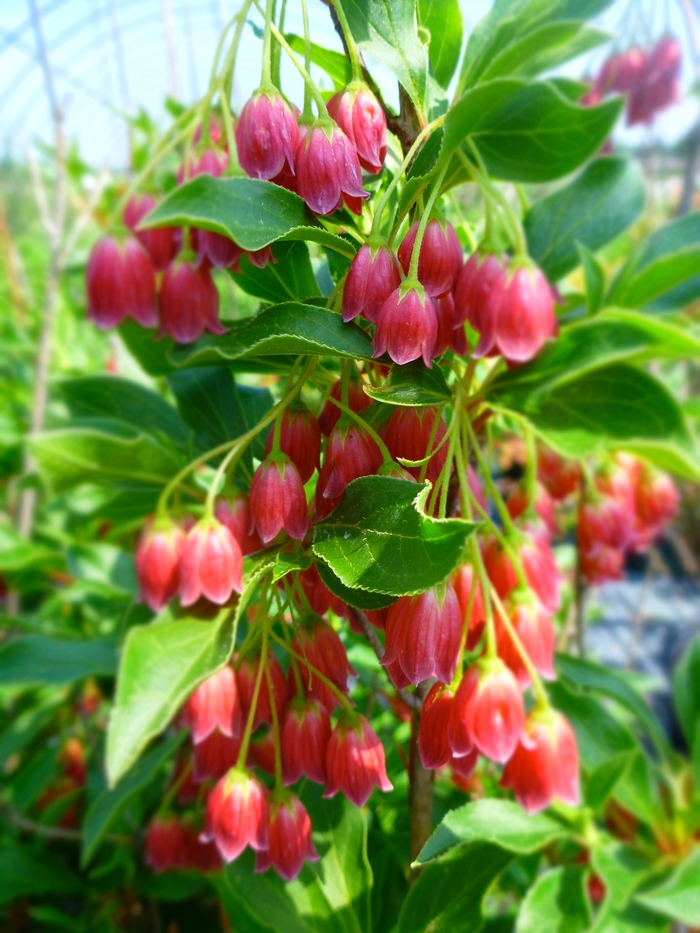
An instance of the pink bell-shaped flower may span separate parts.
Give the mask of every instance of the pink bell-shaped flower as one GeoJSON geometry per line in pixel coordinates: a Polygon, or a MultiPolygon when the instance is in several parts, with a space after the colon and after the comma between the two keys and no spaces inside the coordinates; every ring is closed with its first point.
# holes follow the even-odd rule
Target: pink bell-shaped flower
{"type": "Polygon", "coordinates": [[[295,167],[298,193],[315,213],[322,215],[330,214],[345,204],[355,213],[361,213],[361,202],[370,196],[362,189],[362,179],[359,161],[352,143],[337,125],[324,123],[315,125],[302,134],[296,152],[295,167]]]}
{"type": "MultiPolygon", "coordinates": [[[[319,463],[321,444],[321,432],[317,418],[305,405],[299,403],[288,408],[283,412],[280,434],[280,450],[289,457],[299,472],[302,484],[308,482],[319,463]]],[[[266,457],[271,453],[274,431],[274,426],[268,436],[265,449],[266,457]]]]}
{"type": "Polygon", "coordinates": [[[383,303],[401,285],[401,275],[399,263],[393,251],[387,245],[372,246],[365,244],[359,250],[352,261],[343,287],[342,316],[346,323],[361,315],[369,321],[375,324],[383,303]]]}
{"type": "Polygon", "coordinates": [[[453,707],[454,695],[451,688],[438,681],[433,686],[426,697],[421,712],[418,744],[420,757],[424,768],[431,770],[435,770],[444,766],[449,762],[452,754],[448,736],[448,729],[453,707]]]}
{"type": "Polygon", "coordinates": [[[291,459],[283,454],[278,454],[267,458],[258,468],[251,483],[250,500],[251,523],[250,531],[256,530],[265,545],[273,540],[282,529],[291,537],[297,540],[303,540],[308,528],[308,507],[302,482],[297,469],[291,459]]]}
{"type": "Polygon", "coordinates": [[[131,317],[144,327],[155,327],[158,322],[154,268],[148,254],[136,240],[129,238],[122,247],[112,238],[104,237],[95,244],[89,257],[86,274],[88,316],[101,330],[118,326],[127,317],[131,317]]]}
{"type": "MultiPolygon", "coordinates": [[[[454,228],[447,222],[431,219],[427,224],[421,244],[417,276],[429,296],[436,298],[452,290],[462,267],[462,248],[454,228]]],[[[408,274],[413,250],[419,227],[418,220],[408,230],[398,250],[398,259],[406,276],[408,274]]]]}
{"type": "Polygon", "coordinates": [[[214,841],[225,862],[230,862],[237,858],[248,845],[257,852],[268,848],[268,806],[264,786],[253,776],[243,769],[235,768],[221,778],[207,799],[205,828],[201,836],[203,842],[214,841]]]}
{"type": "Polygon", "coordinates": [[[161,286],[160,300],[161,308],[161,325],[159,336],[170,335],[177,343],[186,344],[191,343],[199,339],[206,330],[219,336],[227,332],[218,319],[219,307],[219,294],[209,272],[204,269],[196,269],[188,263],[176,261],[166,269],[161,286]]]}
{"type": "MultiPolygon", "coordinates": [[[[550,680],[555,678],[554,667],[555,633],[551,615],[536,601],[517,603],[510,616],[510,622],[521,644],[532,664],[541,676],[550,680]]],[[[528,687],[531,678],[524,661],[509,632],[500,618],[497,623],[497,648],[499,656],[513,673],[522,689],[528,687]]]]}
{"type": "Polygon", "coordinates": [[[391,293],[383,304],[377,317],[376,328],[373,344],[373,357],[377,358],[387,353],[392,360],[401,365],[422,358],[426,366],[430,368],[438,332],[438,324],[436,311],[432,298],[421,288],[413,286],[406,289],[404,284],[391,293]]]}
{"type": "Polygon", "coordinates": [[[326,752],[331,733],[330,715],[325,705],[318,700],[295,698],[287,706],[281,733],[281,746],[284,781],[286,785],[293,784],[304,775],[316,783],[326,784],[326,752]]]}
{"type": "Polygon", "coordinates": [[[386,773],[385,753],[381,742],[365,717],[355,714],[345,713],[340,718],[332,733],[328,744],[326,756],[327,781],[324,797],[333,797],[340,790],[352,802],[361,807],[366,803],[374,786],[386,792],[394,789],[386,773]]]}
{"type": "Polygon", "coordinates": [[[327,104],[329,114],[337,123],[355,148],[360,164],[365,171],[376,174],[380,171],[386,158],[387,146],[386,132],[387,126],[385,114],[377,98],[367,86],[360,82],[349,85],[345,91],[336,93],[327,104]]]}
{"type": "Polygon", "coordinates": [[[317,676],[316,671],[321,672],[342,694],[347,694],[347,675],[355,673],[348,660],[346,649],[337,633],[330,625],[322,620],[318,619],[306,624],[300,625],[293,641],[293,649],[308,661],[309,669],[299,662],[299,671],[305,692],[310,699],[316,699],[325,705],[329,712],[333,711],[339,701],[337,694],[317,676]]]}
{"type": "MultiPolygon", "coordinates": [[[[425,459],[429,451],[436,451],[429,461],[425,477],[434,483],[439,476],[445,464],[447,456],[447,446],[441,443],[446,434],[446,427],[442,419],[435,428],[436,409],[431,407],[419,408],[396,406],[383,431],[383,439],[393,458],[415,461],[425,459]]],[[[418,480],[422,467],[405,467],[411,476],[418,480]]]]}
{"type": "Polygon", "coordinates": [[[237,737],[241,734],[242,722],[242,713],[235,676],[231,667],[225,665],[215,674],[203,681],[190,696],[183,707],[182,716],[184,722],[190,730],[194,745],[200,744],[216,730],[229,737],[237,737]]]}
{"type": "Polygon", "coordinates": [[[286,790],[273,791],[269,803],[268,848],[257,853],[256,860],[256,872],[265,872],[271,865],[285,881],[291,881],[299,874],[305,861],[317,861],[320,857],[314,846],[311,835],[312,827],[309,815],[305,807],[298,797],[286,790]]]}
{"type": "Polygon", "coordinates": [[[141,597],[154,612],[159,612],[177,593],[180,583],[180,573],[181,561],[185,545],[185,533],[179,525],[167,519],[150,522],[143,533],[137,549],[135,564],[141,597]]]}
{"type": "Polygon", "coordinates": [[[190,606],[202,597],[219,605],[226,603],[233,592],[242,593],[242,553],[236,540],[228,529],[213,517],[203,519],[188,532],[182,557],[180,579],[180,599],[183,606],[190,606]]]}
{"type": "Polygon", "coordinates": [[[278,91],[261,89],[253,94],[251,99],[244,106],[235,129],[236,142],[239,162],[244,171],[252,178],[271,180],[284,171],[294,176],[295,154],[299,141],[299,130],[295,114],[278,91]]]}

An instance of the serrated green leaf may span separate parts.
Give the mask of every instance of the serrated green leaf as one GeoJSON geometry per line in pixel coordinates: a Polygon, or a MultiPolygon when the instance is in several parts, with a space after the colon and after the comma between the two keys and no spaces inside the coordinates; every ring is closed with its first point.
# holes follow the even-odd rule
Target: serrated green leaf
{"type": "Polygon", "coordinates": [[[314,527],[313,552],[327,563],[345,586],[396,596],[420,593],[444,580],[457,567],[466,539],[477,526],[459,519],[434,519],[425,515],[422,510],[429,487],[417,487],[414,483],[389,477],[374,476],[360,478],[349,484],[342,502],[329,517],[314,527]]]}
{"type": "Polygon", "coordinates": [[[416,864],[424,864],[442,856],[457,846],[467,843],[484,842],[490,843],[512,853],[525,854],[536,852],[557,840],[563,839],[570,835],[569,829],[555,818],[543,813],[532,816],[525,813],[518,804],[507,800],[485,799],[469,803],[448,813],[424,846],[416,860],[416,864]]]}
{"type": "Polygon", "coordinates": [[[434,365],[430,370],[420,361],[401,366],[393,365],[387,379],[383,385],[376,387],[368,385],[364,388],[365,393],[375,400],[391,405],[414,407],[441,405],[451,400],[451,393],[440,365],[434,365]]]}
{"type": "Polygon", "coordinates": [[[395,601],[395,597],[379,593],[374,593],[363,590],[346,587],[338,577],[324,561],[318,560],[316,564],[320,577],[331,592],[348,605],[366,611],[386,608],[395,601]]]}
{"type": "Polygon", "coordinates": [[[536,202],[525,217],[524,223],[529,252],[550,280],[556,281],[578,265],[577,242],[591,251],[596,251],[626,230],[641,214],[645,201],[645,192],[641,170],[636,162],[620,157],[598,158],[567,186],[536,202]]]}

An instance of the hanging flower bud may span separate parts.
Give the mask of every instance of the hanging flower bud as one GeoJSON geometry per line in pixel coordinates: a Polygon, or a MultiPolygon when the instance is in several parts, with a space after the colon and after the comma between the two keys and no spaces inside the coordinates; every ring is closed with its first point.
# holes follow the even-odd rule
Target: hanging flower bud
{"type": "Polygon", "coordinates": [[[618,581],[624,579],[624,571],[625,557],[624,552],[602,545],[598,545],[589,550],[582,549],[580,555],[582,573],[590,584],[599,585],[607,582],[618,581]]]}
{"type": "MultiPolygon", "coordinates": [[[[510,617],[511,624],[523,648],[538,673],[546,679],[555,679],[554,667],[555,633],[551,615],[538,604],[534,605],[523,602],[516,605],[510,617]]],[[[530,676],[520,653],[502,620],[497,619],[497,650],[499,656],[513,673],[523,690],[530,684],[530,676]]]]}
{"type": "MultiPolygon", "coordinates": [[[[519,554],[527,583],[534,591],[546,609],[552,613],[558,612],[561,607],[560,576],[550,544],[546,536],[540,533],[531,533],[521,540],[513,543],[513,549],[519,554]]],[[[519,586],[519,582],[515,569],[506,551],[494,537],[487,542],[484,552],[484,563],[487,573],[499,596],[503,599],[519,586]]]]}
{"type": "Polygon", "coordinates": [[[405,290],[403,285],[393,292],[383,304],[377,317],[377,325],[373,345],[375,359],[387,353],[393,361],[402,365],[422,357],[426,366],[430,368],[438,330],[437,316],[432,298],[421,289],[411,287],[405,290]]]}
{"type": "Polygon", "coordinates": [[[242,712],[239,700],[235,675],[231,667],[225,666],[215,674],[205,680],[198,686],[185,703],[182,715],[185,725],[190,729],[193,743],[197,745],[206,739],[216,730],[229,737],[237,737],[241,734],[242,720],[242,712]]]}
{"type": "Polygon", "coordinates": [[[367,86],[360,82],[353,82],[342,92],[337,92],[327,104],[329,114],[337,123],[355,148],[361,167],[374,175],[380,172],[386,158],[387,146],[386,135],[387,127],[385,114],[377,98],[367,86]]]}
{"type": "Polygon", "coordinates": [[[324,462],[320,472],[316,494],[316,500],[318,506],[319,495],[327,499],[336,499],[343,495],[348,484],[359,477],[375,474],[382,463],[382,456],[376,443],[366,430],[352,422],[346,415],[332,431],[328,441],[324,462]]]}
{"type": "Polygon", "coordinates": [[[312,825],[307,811],[300,799],[288,791],[275,791],[271,798],[269,806],[268,839],[268,848],[258,853],[256,861],[256,872],[266,871],[271,865],[285,881],[292,881],[299,873],[305,861],[317,861],[319,857],[311,837],[312,825]]]}
{"type": "Polygon", "coordinates": [[[331,713],[339,702],[336,693],[317,676],[316,670],[333,683],[340,692],[347,694],[347,675],[356,673],[348,661],[346,650],[339,636],[331,626],[319,619],[306,624],[302,624],[295,635],[292,646],[297,653],[308,661],[309,667],[300,662],[298,666],[305,692],[310,699],[318,699],[331,713]]]}
{"type": "Polygon", "coordinates": [[[177,181],[178,185],[204,174],[208,174],[218,178],[223,174],[229,163],[229,155],[225,150],[208,147],[199,155],[190,156],[189,162],[183,162],[177,174],[177,181]]]}
{"type": "Polygon", "coordinates": [[[348,606],[330,591],[321,578],[316,565],[312,564],[307,570],[300,572],[299,577],[300,583],[313,612],[322,617],[331,609],[337,616],[347,618],[349,614],[348,606]]]}
{"type": "MultiPolygon", "coordinates": [[[[532,504],[535,512],[549,535],[554,536],[558,531],[553,500],[545,486],[538,482],[535,489],[535,500],[532,504]]],[[[510,494],[507,501],[508,512],[514,520],[527,513],[530,505],[527,489],[525,483],[520,483],[510,494]]]]}
{"type": "Polygon", "coordinates": [[[547,340],[556,336],[557,326],[552,295],[549,285],[538,268],[519,266],[512,272],[499,277],[493,287],[487,304],[480,314],[479,327],[480,339],[474,354],[477,359],[485,356],[501,354],[509,364],[525,363],[534,358],[542,348],[547,340]]]}
{"type": "Polygon", "coordinates": [[[236,493],[234,497],[227,499],[222,499],[217,502],[215,509],[215,516],[232,534],[238,543],[244,556],[259,550],[263,547],[257,532],[250,533],[251,520],[249,499],[244,493],[236,493]]]}
{"type": "Polygon", "coordinates": [[[281,732],[281,746],[284,783],[288,785],[295,783],[304,775],[314,782],[321,784],[326,784],[326,752],[331,733],[330,715],[325,705],[317,700],[296,698],[288,704],[281,732]]]}
{"type": "Polygon", "coordinates": [[[184,866],[186,854],[184,828],[178,817],[172,815],[152,818],[146,832],[146,858],[153,871],[158,874],[170,869],[180,868],[184,866]]]}
{"type": "Polygon", "coordinates": [[[455,328],[468,322],[476,332],[481,332],[481,316],[488,303],[491,292],[497,281],[505,275],[505,265],[495,255],[476,252],[472,254],[459,273],[454,291],[455,312],[454,317],[455,328]]]}
{"type": "Polygon", "coordinates": [[[275,752],[274,729],[267,727],[259,731],[251,738],[246,763],[248,767],[252,768],[256,767],[265,773],[271,776],[275,776],[275,752]]]}
{"type": "Polygon", "coordinates": [[[149,523],[143,533],[137,549],[135,564],[141,597],[154,612],[159,612],[175,595],[179,589],[181,560],[185,544],[185,533],[179,526],[166,519],[149,523]]]}
{"type": "MultiPolygon", "coordinates": [[[[446,463],[447,453],[447,445],[439,447],[446,434],[446,427],[442,419],[435,425],[437,409],[431,407],[419,408],[396,406],[383,431],[383,439],[393,458],[419,461],[426,457],[429,451],[439,449],[431,458],[427,467],[426,476],[434,484],[446,463]]],[[[405,467],[412,477],[419,479],[422,467],[405,467]]]]}
{"type": "Polygon", "coordinates": [[[87,267],[86,278],[88,309],[88,316],[101,330],[118,326],[128,315],[145,327],[155,327],[158,322],[154,269],[147,253],[135,239],[129,239],[122,247],[113,238],[105,237],[96,243],[91,252],[87,267]]]}
{"type": "MultiPolygon", "coordinates": [[[[288,407],[283,413],[279,441],[281,451],[289,457],[297,469],[303,485],[309,480],[319,463],[321,443],[321,434],[318,420],[303,403],[288,407]]],[[[266,457],[271,454],[274,432],[274,425],[267,438],[265,449],[266,457]]]]}
{"type": "Polygon", "coordinates": [[[454,695],[451,688],[438,681],[432,687],[425,700],[421,711],[418,744],[420,756],[423,767],[429,770],[435,770],[444,766],[449,762],[452,754],[448,736],[448,729],[453,705],[454,695]]]}
{"type": "Polygon", "coordinates": [[[468,355],[469,347],[464,328],[455,325],[455,313],[454,300],[452,292],[448,292],[442,296],[434,299],[438,328],[436,342],[433,351],[433,358],[441,356],[448,348],[462,355],[468,355]]]}
{"type": "MultiPolygon", "coordinates": [[[[246,719],[251,709],[260,663],[260,657],[243,659],[237,669],[237,679],[240,699],[243,710],[243,715],[246,719]]],[[[268,653],[267,664],[272,682],[278,721],[282,722],[282,715],[289,696],[286,678],[279,662],[274,654],[268,653]]],[[[257,729],[261,722],[272,724],[269,687],[266,674],[263,672],[252,728],[257,729]]]]}
{"type": "Polygon", "coordinates": [[[278,91],[267,91],[262,89],[255,92],[243,108],[235,129],[237,151],[240,165],[251,178],[271,180],[283,172],[294,175],[295,167],[295,153],[299,143],[299,130],[295,114],[278,91]]]}
{"type": "Polygon", "coordinates": [[[449,764],[452,771],[452,778],[454,783],[459,787],[469,793],[474,793],[475,787],[469,780],[479,760],[479,751],[474,747],[470,752],[463,756],[455,756],[454,754],[450,757],[449,764]]]}
{"type": "Polygon", "coordinates": [[[273,540],[282,529],[291,537],[297,540],[303,540],[308,528],[308,508],[303,486],[298,470],[289,458],[281,454],[265,459],[256,471],[251,484],[250,499],[251,522],[250,531],[256,530],[265,545],[273,540]]]}
{"type": "Polygon", "coordinates": [[[186,836],[186,857],[185,868],[204,873],[211,873],[220,872],[222,868],[222,860],[214,842],[206,843],[201,842],[198,834],[193,827],[187,827],[186,836]]]}
{"type": "Polygon", "coordinates": [[[574,461],[566,461],[555,452],[548,448],[540,447],[538,451],[538,479],[545,487],[553,499],[560,501],[566,498],[577,490],[580,479],[580,466],[574,461]]]}
{"type": "Polygon", "coordinates": [[[593,491],[580,505],[578,513],[578,538],[582,550],[589,551],[599,545],[623,551],[631,544],[635,530],[635,514],[632,510],[632,502],[626,503],[611,496],[603,496],[593,491]]]}
{"type": "MultiPolygon", "coordinates": [[[[428,223],[421,243],[417,277],[429,296],[436,298],[452,290],[462,267],[462,248],[454,228],[447,222],[431,219],[428,223]]],[[[398,250],[398,260],[407,276],[420,223],[416,221],[407,232],[398,250]]]]}
{"type": "Polygon", "coordinates": [[[641,472],[635,485],[635,498],[636,516],[635,545],[648,544],[657,536],[666,524],[672,520],[677,513],[680,499],[678,491],[672,479],[668,475],[646,466],[641,472]]]}
{"type": "Polygon", "coordinates": [[[268,807],[264,787],[256,778],[243,769],[234,768],[219,781],[207,799],[205,828],[200,838],[204,842],[214,841],[225,862],[230,862],[239,856],[245,847],[249,844],[256,852],[268,848],[268,807]]]}
{"type": "Polygon", "coordinates": [[[150,193],[141,196],[136,195],[131,198],[125,208],[123,217],[125,225],[138,240],[148,253],[155,271],[160,273],[174,260],[179,250],[178,228],[168,227],[139,230],[138,225],[156,206],[155,198],[150,193]]]}
{"type": "Polygon", "coordinates": [[[466,754],[475,748],[486,757],[501,764],[509,760],[519,742],[525,720],[525,715],[522,694],[514,676],[500,659],[478,661],[470,667],[461,682],[454,699],[449,729],[450,745],[455,756],[466,754]]]}
{"type": "Polygon", "coordinates": [[[242,555],[239,545],[229,530],[214,518],[208,519],[204,518],[192,528],[187,536],[182,556],[180,578],[180,600],[184,607],[192,605],[202,596],[214,603],[221,605],[227,602],[233,591],[241,593],[243,588],[242,581],[242,555]]]}
{"type": "Polygon", "coordinates": [[[372,323],[376,323],[379,312],[386,299],[400,286],[401,280],[400,266],[394,252],[386,244],[375,247],[365,244],[359,250],[352,261],[343,287],[342,316],[346,323],[361,315],[372,323]]]}
{"type": "Polygon", "coordinates": [[[161,326],[159,336],[169,335],[178,343],[184,344],[191,343],[199,339],[206,330],[219,336],[227,332],[218,319],[219,307],[219,294],[209,272],[203,269],[197,270],[187,263],[177,261],[166,268],[161,286],[160,300],[161,308],[161,326]]]}
{"type": "Polygon", "coordinates": [[[471,604],[471,610],[468,622],[468,632],[466,645],[467,651],[474,651],[478,646],[483,634],[486,618],[485,607],[482,589],[479,582],[475,581],[473,568],[465,563],[460,565],[452,579],[460,610],[460,616],[463,626],[471,604]],[[472,594],[474,587],[476,591],[472,594]]]}
{"type": "Polygon", "coordinates": [[[361,214],[361,201],[370,196],[363,190],[361,171],[357,155],[349,139],[337,125],[324,123],[315,125],[300,137],[296,153],[296,172],[298,193],[316,214],[327,215],[342,207],[344,202],[354,213],[361,214]]]}
{"type": "Polygon", "coordinates": [[[193,750],[193,775],[195,782],[200,783],[209,779],[218,780],[226,774],[236,765],[240,751],[241,743],[240,737],[231,737],[216,729],[208,737],[195,746],[193,750]]]}
{"type": "Polygon", "coordinates": [[[340,790],[352,802],[361,807],[366,803],[375,785],[385,792],[392,790],[393,786],[387,777],[384,750],[381,742],[365,717],[344,712],[333,730],[328,744],[326,756],[327,784],[323,797],[333,797],[340,790]]]}
{"type": "Polygon", "coordinates": [[[196,236],[197,268],[210,268],[225,269],[229,268],[239,272],[239,263],[244,251],[230,238],[210,231],[199,229],[196,236]]]}
{"type": "Polygon", "coordinates": [[[570,806],[578,806],[580,798],[579,787],[579,759],[576,738],[568,722],[560,713],[549,710],[541,712],[533,711],[528,717],[523,738],[503,772],[501,786],[513,789],[516,799],[528,813],[533,814],[545,809],[556,798],[570,806]]]}
{"type": "MultiPolygon", "coordinates": [[[[348,407],[357,414],[372,405],[372,399],[363,391],[363,386],[367,384],[366,380],[354,371],[351,375],[348,387],[348,407]]],[[[319,417],[319,425],[323,435],[328,436],[336,425],[342,414],[341,409],[331,401],[327,399],[319,417]]],[[[331,388],[330,396],[338,401],[342,400],[342,383],[339,379],[331,388]]]]}
{"type": "Polygon", "coordinates": [[[450,683],[455,673],[461,643],[462,617],[452,583],[448,581],[442,594],[436,587],[414,597],[401,597],[390,607],[387,615],[385,649],[381,663],[386,666],[397,661],[410,682],[416,685],[433,676],[446,683],[450,683]]]}

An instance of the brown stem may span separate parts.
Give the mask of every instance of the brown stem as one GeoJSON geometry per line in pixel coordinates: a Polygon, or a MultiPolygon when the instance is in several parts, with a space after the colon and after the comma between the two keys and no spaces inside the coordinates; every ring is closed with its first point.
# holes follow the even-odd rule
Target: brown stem
{"type": "MultiPolygon", "coordinates": [[[[410,855],[413,862],[431,834],[435,772],[424,768],[419,754],[418,741],[420,725],[420,710],[413,709],[411,715],[411,739],[409,765],[410,788],[409,793],[410,827],[410,855]]],[[[427,681],[417,687],[417,694],[422,704],[433,682],[427,681]]],[[[413,878],[417,877],[419,869],[415,869],[412,874],[413,878]]]]}

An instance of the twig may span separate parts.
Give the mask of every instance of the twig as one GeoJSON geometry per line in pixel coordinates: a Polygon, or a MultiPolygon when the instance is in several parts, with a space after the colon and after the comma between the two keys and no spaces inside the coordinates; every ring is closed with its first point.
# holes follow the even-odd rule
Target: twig
{"type": "MultiPolygon", "coordinates": [[[[61,827],[45,826],[25,818],[7,808],[2,808],[2,815],[8,823],[18,829],[49,839],[57,839],[73,841],[82,841],[85,834],[81,831],[61,827]]],[[[123,845],[133,845],[133,838],[126,836],[108,835],[103,838],[107,841],[123,845]]]]}
{"type": "MultiPolygon", "coordinates": [[[[354,619],[364,634],[380,662],[384,653],[384,649],[371,624],[365,613],[361,610],[354,607],[349,607],[354,619]]],[[[397,696],[413,711],[419,711],[422,707],[422,699],[416,694],[411,693],[405,689],[396,689],[397,696]]]]}

